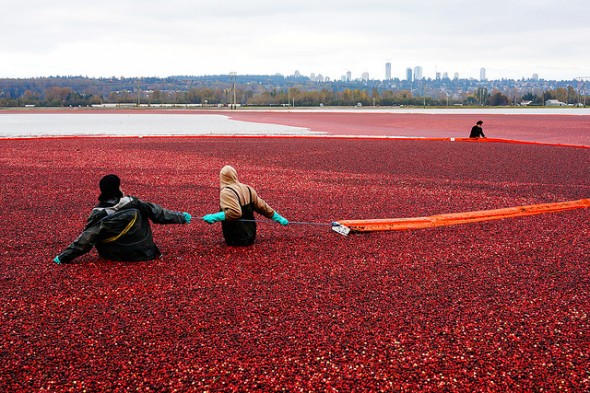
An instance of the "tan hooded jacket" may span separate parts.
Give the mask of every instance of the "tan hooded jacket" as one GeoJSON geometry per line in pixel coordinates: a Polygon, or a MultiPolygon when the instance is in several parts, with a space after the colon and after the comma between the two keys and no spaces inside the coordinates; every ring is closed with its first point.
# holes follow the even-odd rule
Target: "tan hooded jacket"
{"type": "Polygon", "coordinates": [[[226,221],[233,221],[242,217],[242,210],[241,206],[246,205],[252,202],[254,211],[270,219],[273,215],[274,211],[263,199],[259,198],[256,192],[253,188],[241,183],[238,181],[237,172],[233,167],[226,165],[220,170],[220,205],[221,209],[225,214],[226,221]]]}

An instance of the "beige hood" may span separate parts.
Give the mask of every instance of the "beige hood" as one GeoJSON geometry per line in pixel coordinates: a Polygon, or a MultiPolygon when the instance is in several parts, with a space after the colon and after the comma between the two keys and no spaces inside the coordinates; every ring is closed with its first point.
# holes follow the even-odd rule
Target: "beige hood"
{"type": "Polygon", "coordinates": [[[232,166],[226,165],[221,169],[220,174],[220,188],[223,188],[229,185],[235,184],[238,183],[238,179],[237,172],[232,166]]]}
{"type": "Polygon", "coordinates": [[[242,205],[252,204],[254,211],[270,219],[273,215],[274,211],[263,199],[259,198],[255,190],[247,185],[239,182],[237,172],[232,166],[226,165],[220,170],[220,208],[225,213],[226,221],[232,221],[242,218],[242,205]]]}

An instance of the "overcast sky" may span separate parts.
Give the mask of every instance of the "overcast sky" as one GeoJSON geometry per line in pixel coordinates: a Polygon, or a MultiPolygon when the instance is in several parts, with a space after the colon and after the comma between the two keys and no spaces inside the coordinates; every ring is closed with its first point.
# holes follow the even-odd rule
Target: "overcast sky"
{"type": "Polygon", "coordinates": [[[268,0],[108,0],[87,1],[57,0],[2,0],[0,11],[0,77],[23,77],[79,75],[95,77],[125,77],[228,74],[275,74],[292,75],[296,70],[305,75],[316,73],[337,80],[349,70],[355,79],[367,71],[372,79],[385,79],[385,62],[392,61],[392,77],[404,78],[406,67],[422,66],[424,78],[434,78],[436,71],[453,76],[456,71],[461,78],[479,78],[479,69],[485,67],[488,79],[531,77],[535,73],[544,79],[571,79],[581,76],[590,76],[590,0],[420,0],[306,0],[290,1],[268,0]]]}

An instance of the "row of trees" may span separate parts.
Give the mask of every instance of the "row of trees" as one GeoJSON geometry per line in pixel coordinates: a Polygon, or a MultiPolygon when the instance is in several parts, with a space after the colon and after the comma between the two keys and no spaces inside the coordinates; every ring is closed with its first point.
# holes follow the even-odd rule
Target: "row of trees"
{"type": "MultiPolygon", "coordinates": [[[[443,95],[432,97],[417,96],[407,90],[394,91],[390,90],[379,91],[374,90],[347,89],[337,92],[324,89],[317,91],[302,91],[296,87],[284,90],[273,90],[255,94],[250,90],[236,89],[236,103],[245,106],[359,106],[396,106],[400,105],[413,106],[446,106],[458,104],[472,106],[482,105],[489,106],[501,106],[518,105],[524,101],[540,106],[549,99],[556,99],[567,104],[576,104],[578,99],[575,92],[560,88],[535,94],[530,92],[518,97],[511,97],[494,89],[491,93],[486,89],[476,90],[467,94],[459,100],[443,95]]],[[[112,92],[105,97],[96,95],[78,93],[68,88],[59,88],[53,87],[41,94],[27,90],[21,97],[14,98],[0,97],[0,107],[13,107],[34,106],[49,107],[88,106],[106,104],[134,104],[155,105],[166,104],[183,105],[188,104],[215,105],[233,105],[233,89],[222,89],[196,88],[185,92],[179,91],[163,91],[157,90],[141,92],[125,91],[112,92]]]]}
{"type": "Polygon", "coordinates": [[[232,83],[232,81],[204,81],[184,80],[182,85],[176,80],[155,79],[151,82],[145,79],[139,82],[135,79],[105,80],[92,79],[84,84],[84,79],[64,82],[68,87],[60,86],[52,79],[49,84],[36,81],[18,86],[8,86],[4,88],[0,83],[0,106],[5,107],[40,106],[57,107],[68,106],[87,106],[103,104],[145,104],[149,105],[168,104],[182,105],[187,104],[216,105],[228,105],[235,104],[254,106],[320,106],[394,106],[398,105],[427,106],[474,105],[499,106],[518,105],[525,100],[532,105],[543,105],[548,99],[556,99],[567,104],[576,104],[587,97],[580,97],[580,91],[570,85],[553,89],[533,89],[524,93],[516,88],[501,90],[482,86],[475,87],[467,91],[451,92],[443,88],[432,88],[428,90],[385,88],[381,85],[373,86],[350,86],[336,83],[329,85],[311,85],[304,80],[291,81],[290,86],[278,86],[275,80],[261,80],[257,83],[232,83]]]}
{"type": "MultiPolygon", "coordinates": [[[[51,88],[41,94],[26,90],[22,96],[14,98],[0,97],[0,107],[14,107],[31,106],[52,107],[87,106],[105,104],[145,104],[149,105],[170,104],[179,105],[190,104],[213,105],[233,105],[233,89],[223,89],[195,88],[185,92],[181,91],[163,91],[157,90],[136,92],[132,91],[119,91],[110,93],[105,97],[95,95],[78,93],[68,88],[51,88]]],[[[299,88],[265,91],[257,94],[250,90],[236,88],[236,104],[244,106],[318,106],[322,105],[333,106],[361,106],[378,105],[383,106],[406,105],[442,105],[430,97],[424,97],[414,96],[409,90],[393,91],[387,90],[380,92],[374,89],[370,91],[357,89],[347,89],[337,92],[324,89],[317,91],[303,91],[299,88]]]]}

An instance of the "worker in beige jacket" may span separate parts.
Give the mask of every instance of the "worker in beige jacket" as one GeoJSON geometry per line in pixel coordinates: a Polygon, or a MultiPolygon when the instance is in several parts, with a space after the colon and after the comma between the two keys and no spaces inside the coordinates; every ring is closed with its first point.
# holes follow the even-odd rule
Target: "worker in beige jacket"
{"type": "Polygon", "coordinates": [[[221,221],[224,238],[227,245],[234,246],[245,246],[250,245],[254,242],[256,235],[256,223],[253,212],[256,212],[284,226],[288,224],[288,220],[283,217],[274,210],[262,199],[258,196],[256,191],[251,187],[238,181],[237,171],[233,167],[226,165],[220,170],[220,205],[221,211],[213,214],[208,214],[203,217],[204,221],[210,224],[221,221]]]}

